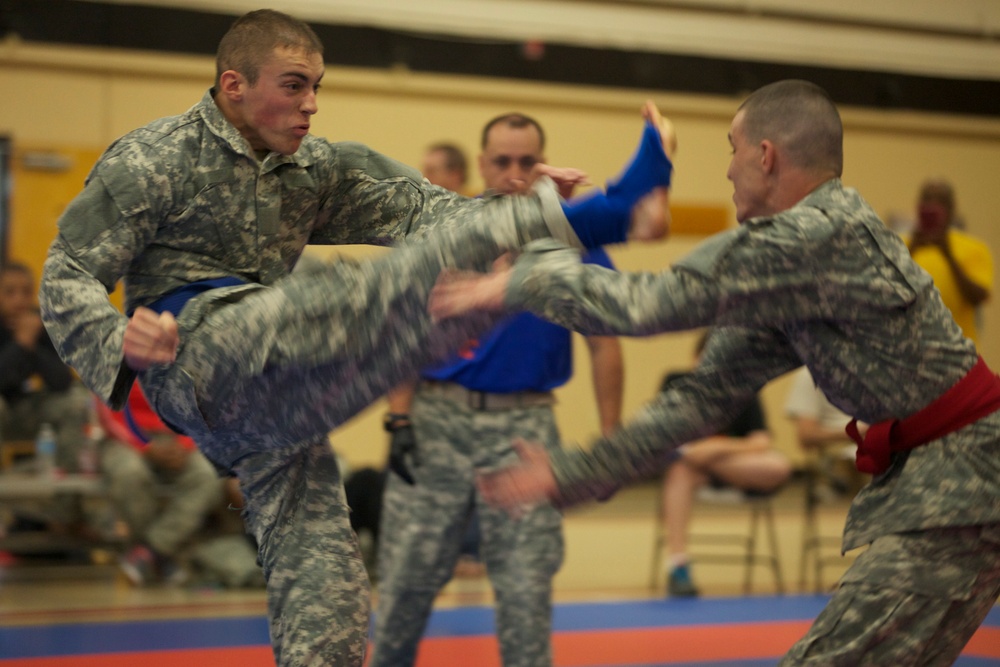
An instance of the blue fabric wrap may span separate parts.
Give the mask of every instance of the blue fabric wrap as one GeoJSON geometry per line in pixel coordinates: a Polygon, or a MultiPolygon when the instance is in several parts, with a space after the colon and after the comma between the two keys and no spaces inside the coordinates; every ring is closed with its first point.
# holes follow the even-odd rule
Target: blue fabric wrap
{"type": "Polygon", "coordinates": [[[647,121],[636,152],[621,174],[609,182],[605,192],[590,192],[562,203],[562,208],[570,224],[586,248],[593,248],[607,244],[624,242],[630,225],[632,209],[639,200],[657,187],[669,187],[672,174],[672,164],[664,152],[659,131],[653,124],[647,121]]]}

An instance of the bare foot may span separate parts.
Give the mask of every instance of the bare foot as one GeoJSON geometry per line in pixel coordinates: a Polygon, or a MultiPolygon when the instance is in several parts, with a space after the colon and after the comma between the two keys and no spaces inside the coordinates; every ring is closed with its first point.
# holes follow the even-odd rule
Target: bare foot
{"type": "Polygon", "coordinates": [[[662,116],[659,110],[652,100],[647,100],[642,110],[642,116],[648,120],[659,129],[665,153],[672,161],[677,150],[677,141],[676,132],[673,123],[667,118],[662,116]]]}
{"type": "Polygon", "coordinates": [[[656,188],[637,203],[632,210],[628,236],[629,241],[649,241],[665,239],[669,236],[671,219],[669,204],[669,188],[656,188]]]}

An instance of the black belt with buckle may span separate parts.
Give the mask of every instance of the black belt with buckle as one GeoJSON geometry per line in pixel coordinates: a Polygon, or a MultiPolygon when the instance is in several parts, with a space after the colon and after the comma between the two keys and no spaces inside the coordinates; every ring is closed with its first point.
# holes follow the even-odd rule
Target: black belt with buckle
{"type": "Polygon", "coordinates": [[[466,405],[469,409],[483,411],[512,409],[551,405],[555,404],[555,395],[551,392],[526,391],[503,393],[495,393],[470,390],[456,383],[425,380],[422,384],[422,388],[429,392],[466,405]]]}

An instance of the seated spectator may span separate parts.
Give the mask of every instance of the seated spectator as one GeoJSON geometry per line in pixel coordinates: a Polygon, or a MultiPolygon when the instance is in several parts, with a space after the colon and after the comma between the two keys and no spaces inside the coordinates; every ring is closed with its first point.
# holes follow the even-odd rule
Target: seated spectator
{"type": "Polygon", "coordinates": [[[184,583],[188,574],[176,559],[182,548],[187,546],[212,513],[218,509],[223,498],[223,483],[213,466],[197,449],[193,441],[169,430],[150,408],[138,385],[131,391],[126,412],[113,412],[101,403],[97,407],[100,423],[108,437],[101,455],[101,468],[108,482],[111,500],[128,527],[131,547],[118,563],[132,585],[140,586],[157,581],[173,584],[184,583]]]}
{"type": "MultiPolygon", "coordinates": [[[[804,452],[815,455],[817,465],[814,491],[819,499],[843,496],[860,487],[865,477],[855,467],[855,443],[844,430],[851,418],[833,405],[815,384],[808,368],[802,367],[795,372],[785,407],[786,416],[794,422],[799,443],[804,452]]],[[[866,425],[858,423],[859,431],[864,432],[866,425]]]]}
{"type": "MultiPolygon", "coordinates": [[[[35,440],[44,423],[52,427],[55,437],[54,472],[77,472],[86,437],[85,429],[89,416],[89,393],[67,365],[61,361],[41,322],[33,272],[28,266],[15,262],[0,263],[0,441],[35,440]]],[[[5,527],[12,532],[32,530],[67,532],[86,536],[90,533],[79,497],[60,496],[18,508],[5,527]]]]}
{"type": "Polygon", "coordinates": [[[70,369],[59,357],[42,324],[33,273],[25,264],[9,262],[0,266],[0,440],[34,440],[42,425],[48,423],[55,429],[57,448],[55,465],[65,472],[75,472],[78,467],[77,459],[85,438],[85,428],[89,415],[89,394],[70,369]]]}
{"type": "MultiPolygon", "coordinates": [[[[717,488],[730,488],[753,493],[772,493],[791,477],[792,466],[783,454],[772,447],[772,440],[760,401],[755,399],[725,430],[716,435],[686,444],[677,450],[681,457],[669,466],[664,476],[662,497],[668,555],[667,594],[674,597],[695,597],[699,592],[691,576],[687,546],[689,526],[696,492],[707,484],[717,488]]],[[[662,391],[686,373],[671,373],[666,376],[661,387],[662,391]]],[[[706,333],[698,341],[695,352],[696,361],[700,356],[708,337],[706,333]]]]}
{"type": "Polygon", "coordinates": [[[262,569],[257,562],[257,542],[247,531],[242,517],[243,497],[238,480],[234,476],[223,479],[224,493],[223,502],[212,515],[204,530],[199,532],[189,553],[189,562],[192,573],[192,585],[199,587],[222,588],[265,588],[265,582],[262,569]]]}

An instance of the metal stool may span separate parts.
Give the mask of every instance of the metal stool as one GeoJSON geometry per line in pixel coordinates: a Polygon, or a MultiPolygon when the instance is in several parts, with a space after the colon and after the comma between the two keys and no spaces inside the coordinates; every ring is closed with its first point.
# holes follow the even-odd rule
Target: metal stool
{"type": "MultiPolygon", "coordinates": [[[[749,509],[749,526],[746,534],[700,533],[691,532],[688,539],[691,544],[733,545],[742,548],[742,553],[729,554],[700,552],[693,551],[690,556],[693,563],[743,564],[744,568],[744,595],[752,592],[753,571],[757,565],[770,566],[777,592],[783,595],[784,587],[772,503],[775,492],[761,493],[738,491],[738,500],[724,504],[737,508],[749,509]],[[769,548],[769,553],[758,553],[758,543],[763,529],[769,548]]],[[[656,526],[649,586],[651,590],[658,590],[661,567],[661,553],[666,537],[664,526],[662,487],[661,483],[656,514],[656,526]]],[[[712,502],[699,499],[699,503],[712,502]]]]}

